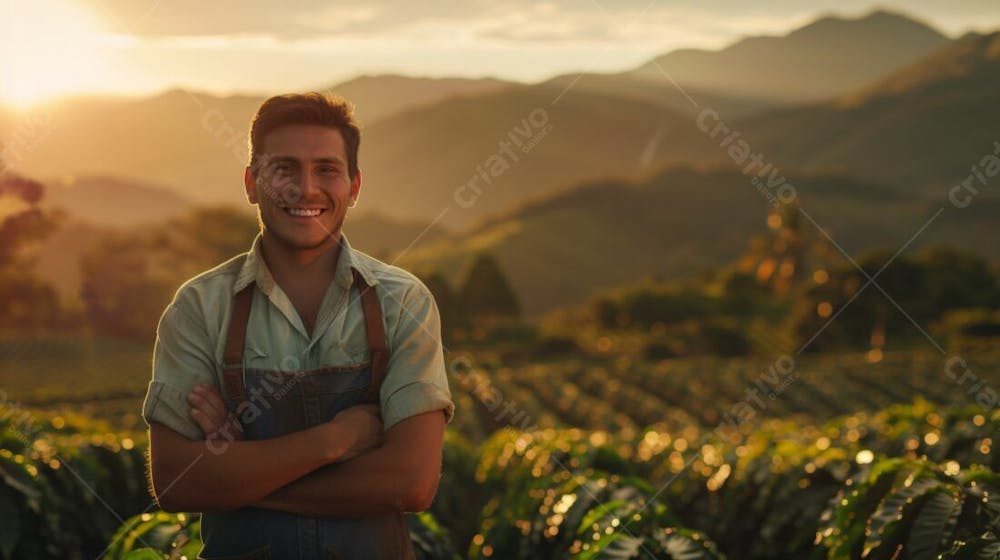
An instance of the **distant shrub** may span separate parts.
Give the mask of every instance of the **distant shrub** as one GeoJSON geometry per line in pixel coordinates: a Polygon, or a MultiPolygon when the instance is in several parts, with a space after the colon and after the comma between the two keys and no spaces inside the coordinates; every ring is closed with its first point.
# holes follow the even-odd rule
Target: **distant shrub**
{"type": "Polygon", "coordinates": [[[580,347],[574,338],[568,336],[556,335],[547,335],[540,338],[535,346],[534,352],[535,358],[549,358],[561,356],[571,355],[580,351],[580,347]]]}
{"type": "Polygon", "coordinates": [[[653,340],[648,342],[643,346],[642,353],[644,358],[648,360],[655,361],[669,359],[677,356],[675,350],[666,343],[661,341],[653,340]]]}

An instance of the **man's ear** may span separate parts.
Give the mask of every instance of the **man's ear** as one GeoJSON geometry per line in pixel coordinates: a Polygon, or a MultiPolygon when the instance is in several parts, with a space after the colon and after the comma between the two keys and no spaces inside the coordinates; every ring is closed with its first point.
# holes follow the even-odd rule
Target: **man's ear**
{"type": "Polygon", "coordinates": [[[254,205],[258,204],[258,198],[257,194],[256,181],[250,166],[249,165],[245,167],[244,181],[246,197],[250,205],[254,205]]]}
{"type": "Polygon", "coordinates": [[[349,206],[352,207],[356,206],[359,197],[362,184],[362,174],[360,169],[357,169],[357,171],[351,182],[350,195],[350,202],[349,206]]]}

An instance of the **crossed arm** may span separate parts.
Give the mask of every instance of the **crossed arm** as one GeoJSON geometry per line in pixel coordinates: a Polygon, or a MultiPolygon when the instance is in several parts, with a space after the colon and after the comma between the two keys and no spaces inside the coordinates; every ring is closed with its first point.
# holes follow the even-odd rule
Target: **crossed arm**
{"type": "MultiPolygon", "coordinates": [[[[404,511],[422,511],[429,506],[436,492],[440,475],[445,416],[441,410],[415,415],[399,422],[381,435],[381,444],[371,449],[371,410],[360,405],[344,411],[331,421],[305,430],[266,440],[228,442],[219,453],[202,441],[192,441],[163,425],[154,422],[150,429],[150,460],[153,489],[161,507],[168,511],[222,511],[250,505],[308,516],[357,518],[404,511]]],[[[205,394],[204,389],[191,399],[195,418],[204,428],[218,421],[208,418],[215,408],[210,402],[217,394],[205,394]]]]}
{"type": "Polygon", "coordinates": [[[326,466],[277,490],[256,504],[261,507],[316,517],[369,517],[393,511],[423,511],[430,507],[435,495],[440,477],[445,417],[441,411],[431,411],[403,420],[385,432],[384,444],[345,462],[326,466]]]}

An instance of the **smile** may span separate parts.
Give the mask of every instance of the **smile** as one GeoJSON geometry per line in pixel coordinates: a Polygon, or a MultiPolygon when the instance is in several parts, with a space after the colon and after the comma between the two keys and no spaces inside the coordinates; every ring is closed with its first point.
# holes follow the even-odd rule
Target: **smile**
{"type": "Polygon", "coordinates": [[[285,213],[297,217],[316,217],[326,211],[326,208],[306,208],[286,207],[281,208],[285,213]]]}

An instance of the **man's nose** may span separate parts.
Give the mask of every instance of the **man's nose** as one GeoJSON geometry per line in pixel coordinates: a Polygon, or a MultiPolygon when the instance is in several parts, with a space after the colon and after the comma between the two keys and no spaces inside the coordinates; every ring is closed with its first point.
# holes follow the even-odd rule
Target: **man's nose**
{"type": "Polygon", "coordinates": [[[301,174],[299,183],[300,193],[300,200],[312,200],[315,195],[319,193],[319,178],[312,173],[307,171],[301,174]]]}

